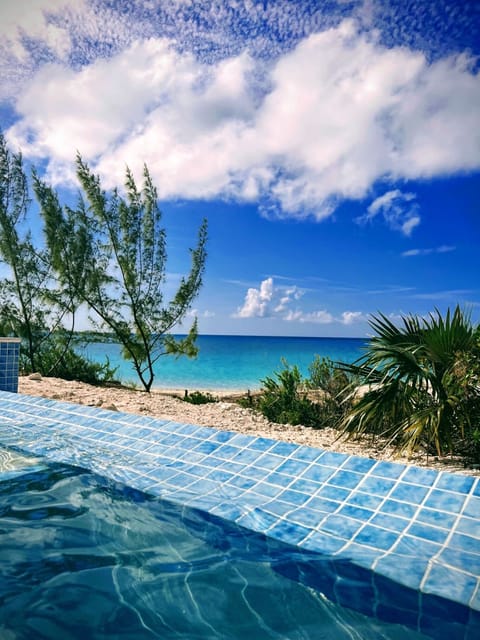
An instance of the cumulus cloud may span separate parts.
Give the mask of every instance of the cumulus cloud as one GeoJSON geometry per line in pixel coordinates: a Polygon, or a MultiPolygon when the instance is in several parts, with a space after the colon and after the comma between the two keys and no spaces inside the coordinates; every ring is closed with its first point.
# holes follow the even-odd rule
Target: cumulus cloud
{"type": "Polygon", "coordinates": [[[357,218],[357,222],[361,223],[365,223],[372,220],[378,215],[382,215],[386,223],[390,228],[402,232],[405,236],[410,236],[414,228],[419,225],[421,220],[418,213],[419,209],[415,194],[402,192],[397,189],[389,191],[378,197],[370,204],[365,215],[357,218]]]}
{"type": "Polygon", "coordinates": [[[272,311],[271,304],[274,292],[273,289],[273,278],[267,278],[261,283],[259,288],[248,288],[243,305],[237,310],[236,317],[241,318],[264,317],[271,315],[272,311]]]}
{"type": "MultiPolygon", "coordinates": [[[[471,132],[479,129],[480,78],[468,56],[461,54],[429,63],[422,54],[403,47],[385,48],[372,34],[358,30],[355,21],[348,20],[302,39],[294,48],[265,63],[244,51],[209,63],[176,46],[172,39],[153,37],[138,41],[111,57],[73,68],[57,63],[43,66],[24,89],[15,104],[21,118],[7,133],[10,142],[30,156],[46,159],[49,178],[58,183],[72,179],[71,161],[77,148],[110,185],[121,181],[126,162],[136,172],[147,162],[162,198],[208,198],[221,197],[260,202],[264,216],[325,219],[345,199],[364,199],[377,181],[426,178],[480,168],[480,140],[471,132]]],[[[369,220],[381,213],[388,225],[408,236],[421,220],[414,199],[392,189],[371,204],[367,216],[369,220]]]]}
{"type": "Polygon", "coordinates": [[[233,317],[238,318],[276,318],[289,323],[331,324],[336,323],[347,325],[365,321],[365,317],[360,311],[345,311],[337,317],[325,309],[306,310],[299,307],[298,302],[305,295],[306,291],[296,286],[285,287],[276,285],[273,278],[269,277],[262,281],[258,288],[250,287],[246,293],[243,305],[239,307],[233,317]]]}

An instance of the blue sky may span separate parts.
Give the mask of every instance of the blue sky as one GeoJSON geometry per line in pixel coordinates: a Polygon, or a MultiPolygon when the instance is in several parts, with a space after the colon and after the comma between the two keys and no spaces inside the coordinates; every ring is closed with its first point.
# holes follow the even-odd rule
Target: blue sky
{"type": "Polygon", "coordinates": [[[430,0],[216,1],[1,0],[0,9],[0,125],[12,149],[21,149],[26,160],[35,163],[66,198],[76,188],[73,161],[77,149],[109,186],[122,184],[126,163],[138,177],[145,161],[158,187],[168,235],[170,290],[188,267],[188,251],[202,217],[209,218],[209,254],[204,286],[195,306],[201,333],[333,336],[366,336],[368,315],[381,311],[394,319],[405,313],[423,314],[460,303],[480,320],[480,75],[480,9],[477,1],[430,0]]]}

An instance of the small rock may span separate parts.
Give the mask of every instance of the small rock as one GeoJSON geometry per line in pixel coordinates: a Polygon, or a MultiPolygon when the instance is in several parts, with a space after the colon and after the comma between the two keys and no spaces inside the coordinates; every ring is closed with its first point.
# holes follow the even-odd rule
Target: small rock
{"type": "Polygon", "coordinates": [[[104,405],[102,408],[106,410],[114,411],[118,411],[118,409],[115,404],[111,403],[112,404],[104,405]]]}
{"type": "Polygon", "coordinates": [[[42,377],[40,373],[36,372],[33,373],[28,376],[29,381],[30,380],[41,381],[42,379],[42,377]]]}

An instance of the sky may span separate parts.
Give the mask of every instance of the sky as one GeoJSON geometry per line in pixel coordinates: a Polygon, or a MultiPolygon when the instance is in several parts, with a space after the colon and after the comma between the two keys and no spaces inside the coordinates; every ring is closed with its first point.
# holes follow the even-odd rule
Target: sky
{"type": "Polygon", "coordinates": [[[480,322],[480,3],[475,0],[277,0],[258,2],[243,0],[0,0],[0,126],[12,151],[21,150],[26,163],[33,163],[66,200],[76,192],[74,161],[77,150],[101,178],[105,188],[123,185],[126,164],[139,179],[146,162],[158,190],[166,230],[169,259],[167,293],[189,269],[189,252],[203,217],[209,222],[208,256],[204,284],[191,312],[198,317],[200,334],[362,337],[372,334],[367,320],[379,311],[397,321],[404,314],[424,315],[459,304],[480,322]]]}

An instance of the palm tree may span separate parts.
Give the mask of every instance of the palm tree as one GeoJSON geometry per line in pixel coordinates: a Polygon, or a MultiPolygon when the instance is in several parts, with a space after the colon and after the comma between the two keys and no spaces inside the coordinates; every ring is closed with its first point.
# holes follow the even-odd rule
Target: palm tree
{"type": "Polygon", "coordinates": [[[353,406],[343,422],[345,432],[355,437],[369,432],[385,436],[402,450],[413,451],[421,441],[429,448],[433,444],[438,455],[453,451],[453,440],[480,437],[480,393],[480,327],[472,325],[470,317],[457,306],[452,313],[448,310],[444,318],[437,309],[426,318],[404,316],[399,327],[383,314],[373,317],[369,323],[376,334],[371,339],[365,355],[352,365],[344,365],[343,369],[360,377],[370,388],[353,406]]]}

